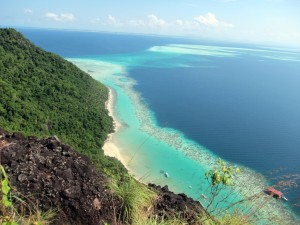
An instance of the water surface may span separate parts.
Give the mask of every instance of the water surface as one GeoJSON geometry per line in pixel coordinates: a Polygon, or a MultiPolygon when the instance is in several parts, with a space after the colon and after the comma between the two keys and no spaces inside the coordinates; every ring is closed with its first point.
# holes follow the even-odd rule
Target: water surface
{"type": "MultiPolygon", "coordinates": [[[[24,32],[29,38],[42,47],[63,55],[96,78],[113,89],[117,97],[115,109],[117,117],[123,124],[123,129],[115,135],[114,140],[128,161],[128,165],[137,176],[146,182],[154,182],[162,185],[167,184],[175,191],[184,192],[198,200],[202,193],[208,195],[208,186],[203,176],[206,171],[214,167],[219,157],[233,163],[239,164],[243,171],[239,181],[253,194],[262,192],[265,186],[276,182],[273,178],[279,175],[293,174],[294,176],[284,179],[296,179],[300,169],[299,157],[300,131],[300,106],[298,98],[300,90],[300,53],[292,50],[261,48],[252,46],[232,45],[199,42],[193,40],[125,35],[54,31],[26,30],[24,32]],[[169,179],[164,176],[164,170],[170,174],[169,179]],[[270,175],[270,171],[277,170],[277,173],[270,175]]],[[[289,209],[283,209],[286,205],[280,202],[271,201],[269,207],[276,212],[289,214],[289,209]]],[[[300,193],[298,188],[291,191],[284,190],[292,205],[300,193]]],[[[206,199],[200,199],[205,206],[206,199]]],[[[294,212],[299,213],[298,209],[294,207],[294,212]]]]}

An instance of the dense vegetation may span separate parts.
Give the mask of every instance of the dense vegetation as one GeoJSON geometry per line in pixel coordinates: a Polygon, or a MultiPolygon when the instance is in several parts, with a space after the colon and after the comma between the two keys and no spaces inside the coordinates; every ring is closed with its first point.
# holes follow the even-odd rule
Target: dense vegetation
{"type": "MultiPolygon", "coordinates": [[[[90,157],[99,170],[108,174],[111,179],[107,179],[107,185],[117,197],[121,209],[119,213],[114,212],[116,223],[125,224],[192,224],[186,220],[193,217],[193,224],[248,224],[260,220],[251,216],[255,212],[263,207],[258,207],[245,213],[237,211],[233,213],[223,210],[218,217],[214,218],[203,210],[191,212],[191,204],[188,209],[182,201],[177,200],[183,198],[182,195],[175,196],[162,188],[160,192],[149,189],[130,177],[120,162],[115,159],[104,156],[101,148],[109,132],[113,131],[112,119],[105,108],[105,102],[108,97],[108,91],[106,87],[93,79],[87,74],[79,69],[71,63],[52,53],[46,52],[34,45],[13,29],[0,29],[0,126],[10,132],[20,132],[28,136],[46,137],[56,135],[64,142],[90,157]]],[[[9,181],[4,168],[0,166],[0,224],[17,224],[11,221],[22,221],[27,224],[45,224],[54,213],[53,208],[43,213],[20,199],[22,203],[26,204],[30,213],[22,215],[16,210],[16,202],[12,202],[9,197],[10,191],[9,181]]],[[[211,195],[208,199],[208,204],[205,211],[212,213],[216,210],[217,203],[213,206],[214,201],[221,190],[231,183],[234,173],[233,168],[221,162],[220,167],[210,171],[205,175],[211,186],[211,195]]],[[[282,224],[281,218],[274,217],[271,221],[275,224],[282,224]]],[[[251,201],[252,197],[233,203],[232,205],[249,200],[251,201]]],[[[263,198],[271,199],[270,195],[263,198]]],[[[114,202],[111,207],[115,207],[114,202]]]]}
{"type": "Polygon", "coordinates": [[[9,131],[17,131],[29,135],[44,137],[56,135],[64,142],[72,146],[81,152],[89,156],[100,164],[103,170],[103,163],[109,167],[120,167],[116,161],[103,156],[103,154],[100,150],[109,132],[113,131],[112,118],[108,114],[105,108],[105,102],[108,97],[108,89],[102,84],[96,81],[87,74],[79,69],[71,63],[56,55],[45,51],[35,46],[28,40],[13,29],[0,29],[0,126],[9,131]]]}
{"type": "MultiPolygon", "coordinates": [[[[0,126],[10,132],[20,132],[28,136],[46,137],[56,135],[64,142],[90,157],[99,170],[109,175],[108,185],[121,204],[121,211],[115,219],[118,223],[129,224],[187,224],[186,220],[193,217],[195,224],[216,224],[214,219],[203,214],[202,210],[191,213],[190,208],[182,207],[183,202],[178,200],[178,196],[182,198],[183,194],[176,196],[163,189],[156,193],[130,177],[120,162],[115,159],[104,156],[101,148],[108,134],[113,131],[112,119],[105,108],[105,102],[108,97],[108,88],[93,79],[87,74],[79,69],[71,63],[52,53],[46,52],[34,45],[13,29],[0,29],[0,126]],[[156,212],[150,211],[153,207],[160,210],[156,212]],[[158,193],[163,196],[158,199],[158,193]],[[179,214],[185,211],[189,214],[179,214]]],[[[2,196],[0,192],[0,221],[15,221],[15,207],[11,207],[11,202],[6,201],[9,205],[4,204],[10,189],[5,171],[0,172],[0,180],[2,196]],[[3,182],[8,183],[3,187],[3,182]]],[[[36,221],[53,216],[51,209],[42,215],[37,208],[32,215],[25,215],[24,219],[28,220],[33,224],[43,224],[36,221]]],[[[226,219],[225,224],[237,224],[226,219]]],[[[234,217],[237,221],[241,222],[240,218],[234,217]]]]}

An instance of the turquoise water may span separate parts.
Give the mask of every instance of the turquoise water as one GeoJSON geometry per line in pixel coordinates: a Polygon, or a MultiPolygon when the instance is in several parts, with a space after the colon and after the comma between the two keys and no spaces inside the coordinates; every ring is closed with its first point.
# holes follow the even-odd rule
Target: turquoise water
{"type": "MultiPolygon", "coordinates": [[[[170,45],[153,47],[144,52],[77,58],[69,58],[74,64],[111,88],[114,92],[116,100],[114,108],[117,119],[123,126],[114,134],[113,143],[118,146],[127,166],[136,178],[146,183],[150,182],[162,185],[168,185],[174,192],[182,192],[200,201],[205,207],[209,201],[203,196],[209,196],[209,186],[204,176],[205,172],[215,167],[219,157],[209,150],[188,138],[182,133],[177,130],[160,126],[157,121],[155,113],[150,110],[147,102],[135,89],[136,81],[129,76],[130,71],[136,67],[171,68],[181,68],[190,67],[191,55],[217,57],[238,57],[241,52],[251,53],[257,51],[253,49],[244,49],[191,45],[170,45]],[[169,177],[165,177],[165,172],[169,173],[169,177]]],[[[266,206],[256,212],[254,216],[271,218],[278,217],[279,224],[297,224],[294,216],[287,206],[280,201],[272,199],[265,201],[265,195],[261,192],[268,184],[266,179],[259,173],[239,165],[243,173],[237,177],[237,185],[233,188],[223,191],[217,200],[223,200],[222,204],[218,204],[218,209],[222,210],[234,202],[238,201],[242,196],[260,196],[254,204],[239,206],[239,209],[249,213],[255,209],[255,205],[266,206]],[[230,197],[226,197],[230,193],[230,197]]],[[[199,57],[196,62],[203,61],[203,68],[211,68],[215,67],[204,57],[199,57]]],[[[264,53],[261,58],[275,57],[267,50],[259,50],[264,53]]],[[[298,60],[297,56],[282,57],[280,60],[298,60]]],[[[275,224],[271,220],[265,219],[257,223],[268,224],[275,224]]]]}
{"type": "MultiPolygon", "coordinates": [[[[214,167],[219,156],[229,162],[237,162],[244,166],[238,180],[237,193],[242,191],[243,195],[250,196],[257,193],[259,197],[255,204],[263,209],[258,211],[267,218],[274,216],[282,220],[277,224],[297,224],[288,206],[292,206],[300,194],[300,188],[281,189],[289,199],[289,204],[272,199],[264,202],[266,196],[262,192],[266,185],[274,185],[279,180],[273,180],[275,169],[284,181],[289,180],[292,185],[299,185],[300,107],[299,101],[300,89],[300,52],[294,49],[272,48],[234,43],[226,43],[178,38],[71,31],[32,29],[21,29],[22,33],[37,45],[71,60],[94,77],[113,89],[116,97],[115,114],[123,125],[113,138],[113,142],[119,147],[127,166],[131,169],[137,178],[145,182],[153,182],[163,185],[168,184],[171,190],[185,193],[199,200],[204,206],[208,203],[201,195],[208,195],[207,185],[204,178],[204,172],[214,167]],[[169,178],[164,177],[164,170],[170,174],[169,178]]],[[[257,210],[253,204],[240,207],[246,215],[257,210]]],[[[239,199],[232,194],[227,205],[239,199]]],[[[261,224],[276,224],[271,220],[265,219],[261,224]]],[[[300,215],[300,206],[293,211],[300,215]]],[[[232,191],[228,190],[222,193],[223,197],[232,191]]]]}

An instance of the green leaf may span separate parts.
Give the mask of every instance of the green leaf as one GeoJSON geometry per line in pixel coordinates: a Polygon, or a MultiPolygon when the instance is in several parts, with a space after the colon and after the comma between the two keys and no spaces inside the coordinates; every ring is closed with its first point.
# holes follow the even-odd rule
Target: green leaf
{"type": "Polygon", "coordinates": [[[8,195],[8,194],[10,190],[10,188],[9,184],[8,179],[4,179],[3,181],[2,179],[2,192],[4,195],[8,195]]]}
{"type": "Polygon", "coordinates": [[[6,180],[7,178],[8,180],[8,177],[4,168],[1,164],[0,167],[2,174],[6,180]]]}
{"type": "Polygon", "coordinates": [[[12,202],[9,200],[7,195],[3,195],[2,199],[3,203],[6,207],[11,207],[12,206],[12,202]]]}
{"type": "Polygon", "coordinates": [[[2,225],[17,225],[19,224],[13,221],[9,221],[7,222],[3,222],[2,225]]]}

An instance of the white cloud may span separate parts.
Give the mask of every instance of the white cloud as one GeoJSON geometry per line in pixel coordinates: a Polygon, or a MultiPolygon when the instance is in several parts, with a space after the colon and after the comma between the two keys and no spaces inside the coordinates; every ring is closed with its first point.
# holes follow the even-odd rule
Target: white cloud
{"type": "Polygon", "coordinates": [[[214,26],[219,24],[219,22],[216,18],[214,14],[210,13],[206,13],[208,14],[203,16],[204,15],[200,15],[200,16],[194,18],[196,21],[202,24],[207,25],[214,25],[214,26]]]}
{"type": "Polygon", "coordinates": [[[115,17],[111,15],[108,15],[107,18],[103,19],[99,18],[95,18],[91,20],[89,21],[94,24],[98,24],[104,26],[122,26],[123,24],[115,17]]]}
{"type": "Polygon", "coordinates": [[[167,25],[167,22],[164,20],[159,18],[155,15],[153,14],[151,14],[147,16],[148,20],[148,23],[150,27],[162,27],[167,25]]]}
{"type": "Polygon", "coordinates": [[[191,21],[187,20],[178,19],[175,21],[175,25],[183,28],[189,28],[193,26],[197,26],[198,25],[195,21],[191,21]]]}
{"type": "Polygon", "coordinates": [[[109,15],[107,18],[106,23],[109,25],[121,25],[121,23],[113,16],[109,15]]]}
{"type": "Polygon", "coordinates": [[[45,16],[50,19],[52,19],[57,21],[61,20],[60,19],[59,15],[58,15],[54,13],[46,13],[46,15],[45,16]]]}
{"type": "Polygon", "coordinates": [[[165,20],[160,18],[153,14],[151,14],[147,16],[147,19],[143,19],[133,20],[128,21],[127,24],[134,27],[141,27],[159,28],[167,26],[168,24],[165,20]]]}
{"type": "Polygon", "coordinates": [[[143,20],[131,20],[127,23],[131,26],[138,27],[145,27],[146,25],[145,21],[143,20]]]}
{"type": "Polygon", "coordinates": [[[24,9],[24,13],[29,15],[33,14],[33,10],[28,8],[26,9],[24,9]]]}
{"type": "Polygon", "coordinates": [[[150,33],[148,32],[169,33],[176,33],[185,34],[189,33],[193,34],[201,32],[216,32],[221,30],[214,28],[226,28],[231,27],[234,25],[227,23],[218,20],[215,15],[211,13],[207,13],[205,16],[201,15],[192,19],[187,19],[179,18],[172,21],[168,21],[153,14],[148,14],[145,18],[139,19],[135,19],[127,20],[123,21],[112,15],[109,15],[105,18],[94,18],[90,20],[91,24],[109,27],[113,28],[121,28],[130,27],[136,31],[150,33]]]}
{"type": "Polygon", "coordinates": [[[180,26],[184,25],[184,21],[180,19],[177,19],[176,22],[176,24],[180,26]]]}
{"type": "Polygon", "coordinates": [[[50,12],[46,13],[45,16],[49,19],[56,21],[73,21],[75,20],[75,16],[71,13],[66,13],[58,14],[50,12]]]}
{"type": "Polygon", "coordinates": [[[206,15],[201,15],[197,17],[194,18],[195,21],[202,25],[210,26],[221,27],[233,27],[233,24],[228,23],[220,21],[219,21],[213,13],[208,12],[206,15]]]}
{"type": "Polygon", "coordinates": [[[98,22],[100,22],[101,25],[108,26],[122,26],[123,24],[115,17],[111,15],[108,15],[107,18],[102,20],[98,19],[97,23],[98,22]]]}
{"type": "Polygon", "coordinates": [[[65,13],[60,15],[62,20],[72,21],[76,18],[75,17],[73,14],[69,13],[65,13]]]}

